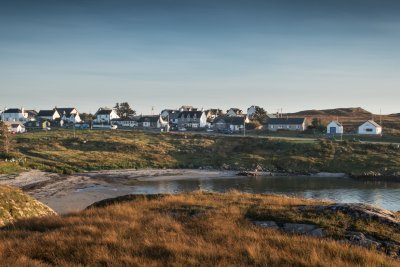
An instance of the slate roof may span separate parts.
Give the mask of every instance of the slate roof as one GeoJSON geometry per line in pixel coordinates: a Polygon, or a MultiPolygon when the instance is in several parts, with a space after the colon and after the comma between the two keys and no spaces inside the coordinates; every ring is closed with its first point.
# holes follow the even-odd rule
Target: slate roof
{"type": "Polygon", "coordinates": [[[304,123],[305,122],[305,118],[272,118],[267,121],[268,126],[269,125],[299,125],[304,123]]]}
{"type": "Polygon", "coordinates": [[[53,116],[56,111],[57,110],[52,109],[54,110],[40,110],[38,114],[37,115],[37,116],[42,117],[48,117],[53,116]]]}
{"type": "Polygon", "coordinates": [[[113,110],[111,109],[106,108],[102,108],[98,110],[95,115],[109,115],[111,114],[113,110]]]}
{"type": "Polygon", "coordinates": [[[153,122],[153,123],[158,121],[160,118],[160,116],[156,115],[151,115],[149,116],[142,116],[138,121],[139,123],[148,122],[153,122]]]}
{"type": "Polygon", "coordinates": [[[245,121],[246,117],[242,116],[230,116],[232,117],[226,116],[219,116],[221,117],[217,117],[214,121],[215,124],[220,123],[225,123],[233,125],[243,125],[245,121]]]}
{"type": "Polygon", "coordinates": [[[182,118],[182,116],[185,118],[194,118],[196,115],[196,118],[200,118],[202,116],[203,112],[204,111],[183,111],[179,113],[179,118],[182,118]]]}
{"type": "Polygon", "coordinates": [[[5,113],[22,113],[22,110],[17,108],[10,108],[12,109],[8,109],[3,112],[5,113]]]}
{"type": "Polygon", "coordinates": [[[64,111],[66,115],[70,115],[71,113],[75,108],[56,108],[56,109],[59,113],[61,117],[64,113],[64,111]]]}

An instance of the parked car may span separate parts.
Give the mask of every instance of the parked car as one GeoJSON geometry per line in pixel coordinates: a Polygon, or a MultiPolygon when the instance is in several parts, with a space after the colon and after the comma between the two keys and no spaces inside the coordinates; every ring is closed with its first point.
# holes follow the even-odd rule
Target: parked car
{"type": "Polygon", "coordinates": [[[214,132],[214,130],[209,128],[208,129],[207,127],[206,132],[214,132]]]}
{"type": "Polygon", "coordinates": [[[187,129],[183,127],[179,128],[178,127],[178,131],[187,131],[187,129]]]}

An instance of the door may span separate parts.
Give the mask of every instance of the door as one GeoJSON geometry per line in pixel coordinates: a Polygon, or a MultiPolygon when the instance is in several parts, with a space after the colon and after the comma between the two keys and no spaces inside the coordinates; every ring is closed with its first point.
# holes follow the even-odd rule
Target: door
{"type": "Polygon", "coordinates": [[[330,134],[336,134],[336,127],[330,127],[330,134]]]}

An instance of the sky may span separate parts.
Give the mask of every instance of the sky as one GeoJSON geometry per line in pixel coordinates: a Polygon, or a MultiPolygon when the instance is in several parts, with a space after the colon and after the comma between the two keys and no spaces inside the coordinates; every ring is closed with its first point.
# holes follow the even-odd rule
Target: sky
{"type": "Polygon", "coordinates": [[[199,108],[222,108],[238,107],[244,109],[252,105],[260,105],[270,113],[282,108],[284,113],[310,109],[324,109],[340,107],[362,107],[374,113],[400,113],[400,0],[242,0],[184,0],[137,1],[119,0],[0,0],[0,109],[14,107],[46,109],[75,106],[81,112],[95,112],[100,107],[111,107],[117,102],[129,102],[138,113],[149,114],[167,108],[177,108],[183,105],[192,105],[199,108]]]}

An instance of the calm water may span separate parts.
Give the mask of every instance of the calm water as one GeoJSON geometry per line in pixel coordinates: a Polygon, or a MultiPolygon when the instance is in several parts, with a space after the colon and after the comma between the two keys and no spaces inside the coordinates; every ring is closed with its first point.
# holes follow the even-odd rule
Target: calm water
{"type": "Polygon", "coordinates": [[[356,203],[364,203],[373,204],[394,211],[400,211],[400,182],[383,182],[363,181],[347,178],[313,177],[237,177],[235,178],[194,178],[179,180],[157,181],[143,181],[139,182],[132,187],[134,194],[174,193],[195,191],[200,188],[204,190],[218,192],[224,192],[233,189],[250,193],[273,194],[283,194],[293,196],[299,196],[307,198],[329,199],[337,202],[356,203]]]}

